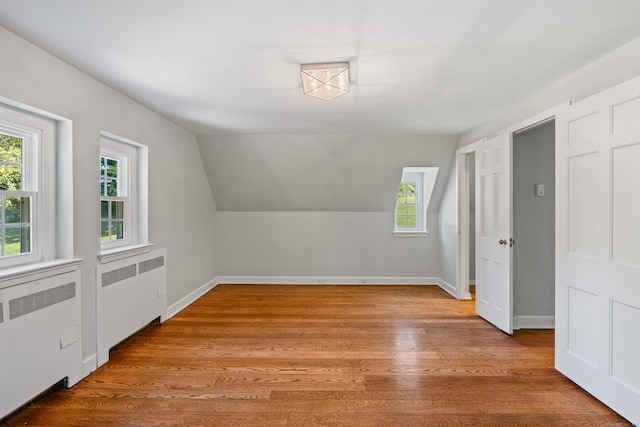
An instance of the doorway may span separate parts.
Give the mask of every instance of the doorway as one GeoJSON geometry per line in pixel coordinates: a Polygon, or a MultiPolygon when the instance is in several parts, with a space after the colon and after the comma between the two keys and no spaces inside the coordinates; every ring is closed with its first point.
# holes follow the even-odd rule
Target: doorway
{"type": "MultiPolygon", "coordinates": [[[[555,123],[552,117],[511,130],[513,139],[512,168],[512,217],[513,221],[512,284],[513,329],[552,329],[555,325],[555,177],[555,123]]],[[[458,274],[458,299],[475,299],[475,265],[476,255],[475,232],[475,171],[476,143],[458,151],[457,159],[459,191],[458,195],[459,217],[458,274]]]]}
{"type": "Polygon", "coordinates": [[[555,122],[553,120],[513,133],[513,181],[512,193],[513,215],[513,240],[514,238],[512,271],[513,289],[513,329],[553,329],[555,324],[555,136],[555,122]]]}

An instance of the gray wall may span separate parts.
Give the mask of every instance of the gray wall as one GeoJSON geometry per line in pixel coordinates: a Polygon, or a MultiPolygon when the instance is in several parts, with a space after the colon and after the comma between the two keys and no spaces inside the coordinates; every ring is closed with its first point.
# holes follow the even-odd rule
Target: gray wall
{"type": "Polygon", "coordinates": [[[513,316],[549,316],[554,314],[555,240],[555,180],[554,176],[555,134],[554,122],[552,122],[513,136],[513,237],[516,242],[513,249],[513,316]],[[535,184],[544,184],[546,194],[542,197],[538,197],[533,193],[535,184]]]}
{"type": "Polygon", "coordinates": [[[88,357],[96,352],[95,271],[99,249],[99,204],[98,183],[99,131],[104,130],[149,146],[149,238],[156,248],[167,248],[168,286],[168,303],[173,303],[216,276],[215,263],[215,205],[201,160],[195,136],[155,113],[0,27],[0,48],[5,66],[0,68],[0,95],[8,98],[64,117],[73,121],[74,256],[81,258],[82,287],[83,357],[88,357]]]}
{"type": "Polygon", "coordinates": [[[198,140],[218,211],[262,211],[393,212],[403,166],[440,167],[429,210],[437,213],[458,141],[458,135],[452,135],[330,134],[322,135],[299,134],[241,134],[237,135],[199,135],[198,140]]]}
{"type": "Polygon", "coordinates": [[[429,214],[428,221],[434,233],[427,237],[396,237],[392,236],[394,214],[385,212],[218,212],[219,249],[220,274],[224,276],[327,276],[350,277],[439,277],[439,241],[437,229],[437,214],[429,214]]]}

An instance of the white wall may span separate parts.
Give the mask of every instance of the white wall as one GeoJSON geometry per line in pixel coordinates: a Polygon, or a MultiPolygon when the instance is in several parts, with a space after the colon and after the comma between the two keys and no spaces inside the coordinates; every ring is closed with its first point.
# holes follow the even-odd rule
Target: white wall
{"type": "MultiPolygon", "coordinates": [[[[546,86],[494,118],[470,130],[462,135],[459,142],[459,148],[485,137],[495,136],[499,131],[550,109],[572,99],[580,100],[615,85],[640,75],[640,38],[631,42],[584,66],[584,67],[546,86]]],[[[454,167],[443,196],[440,211],[440,221],[442,272],[442,278],[451,284],[456,286],[456,242],[458,229],[457,218],[457,180],[454,167]]]]}
{"type": "Polygon", "coordinates": [[[393,237],[392,232],[394,219],[393,213],[381,212],[218,212],[218,244],[219,274],[223,276],[301,276],[366,277],[439,277],[439,244],[436,214],[430,214],[428,220],[434,233],[427,237],[393,237]]]}
{"type": "Polygon", "coordinates": [[[5,97],[64,117],[73,121],[74,229],[74,256],[82,258],[83,352],[85,358],[96,352],[95,271],[99,249],[99,204],[98,183],[99,131],[104,130],[149,146],[149,239],[159,248],[167,248],[168,284],[168,303],[175,302],[215,276],[215,204],[206,178],[195,136],[137,103],[7,31],[0,27],[0,49],[4,64],[0,69],[0,95],[5,97]]]}

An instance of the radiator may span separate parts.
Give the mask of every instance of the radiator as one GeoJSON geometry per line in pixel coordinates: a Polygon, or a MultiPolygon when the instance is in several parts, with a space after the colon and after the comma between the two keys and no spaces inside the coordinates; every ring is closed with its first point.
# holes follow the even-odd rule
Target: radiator
{"type": "Polygon", "coordinates": [[[167,305],[166,250],[162,249],[123,259],[102,264],[97,267],[97,365],[101,366],[109,360],[109,350],[115,345],[157,319],[165,321],[167,305]]]}
{"type": "Polygon", "coordinates": [[[32,282],[20,283],[0,290],[0,419],[12,412],[55,384],[66,379],[66,384],[69,388],[82,378],[80,271],[74,270],[48,277],[42,275],[32,282]]]}

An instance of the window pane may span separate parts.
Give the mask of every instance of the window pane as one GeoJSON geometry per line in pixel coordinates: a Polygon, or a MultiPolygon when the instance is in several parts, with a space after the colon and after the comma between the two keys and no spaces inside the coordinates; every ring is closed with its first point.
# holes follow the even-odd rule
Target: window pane
{"type": "Polygon", "coordinates": [[[22,146],[23,142],[22,138],[12,136],[4,134],[0,134],[0,161],[4,163],[9,163],[22,164],[22,146]]]}
{"type": "Polygon", "coordinates": [[[117,177],[118,175],[118,161],[116,160],[107,158],[106,160],[107,172],[107,176],[110,177],[117,177]]]}
{"type": "Polygon", "coordinates": [[[399,216],[403,216],[407,214],[407,206],[398,206],[397,209],[397,215],[399,216]]]}
{"type": "Polygon", "coordinates": [[[5,211],[4,223],[8,224],[30,223],[30,197],[4,197],[5,211]]]}
{"type": "Polygon", "coordinates": [[[101,221],[101,235],[100,240],[101,242],[105,242],[110,240],[109,227],[109,221],[101,221]]]}
{"type": "Polygon", "coordinates": [[[109,238],[108,240],[112,241],[119,240],[123,239],[123,222],[121,221],[112,221],[110,224],[110,229],[109,238]]]}
{"type": "Polygon", "coordinates": [[[109,201],[101,201],[101,219],[108,219],[109,217],[109,201]]]}
{"type": "Polygon", "coordinates": [[[408,216],[406,219],[406,227],[416,228],[416,216],[408,216]]]}
{"type": "Polygon", "coordinates": [[[30,252],[30,242],[31,234],[30,236],[31,228],[29,227],[9,227],[5,229],[5,255],[16,255],[30,252]]]}
{"type": "Polygon", "coordinates": [[[111,204],[111,218],[114,219],[118,219],[122,220],[124,217],[124,201],[112,201],[111,204]]]}
{"type": "Polygon", "coordinates": [[[115,197],[118,195],[117,188],[117,180],[107,179],[106,186],[106,195],[111,197],[115,197]]]}
{"type": "Polygon", "coordinates": [[[5,190],[22,190],[22,171],[23,149],[23,139],[4,134],[0,134],[0,189],[5,190]]]}
{"type": "Polygon", "coordinates": [[[112,240],[120,240],[124,238],[123,227],[123,222],[121,221],[116,221],[112,223],[112,240]]]}
{"type": "Polygon", "coordinates": [[[22,167],[15,165],[10,165],[2,164],[0,167],[0,190],[22,190],[22,167]]]}

